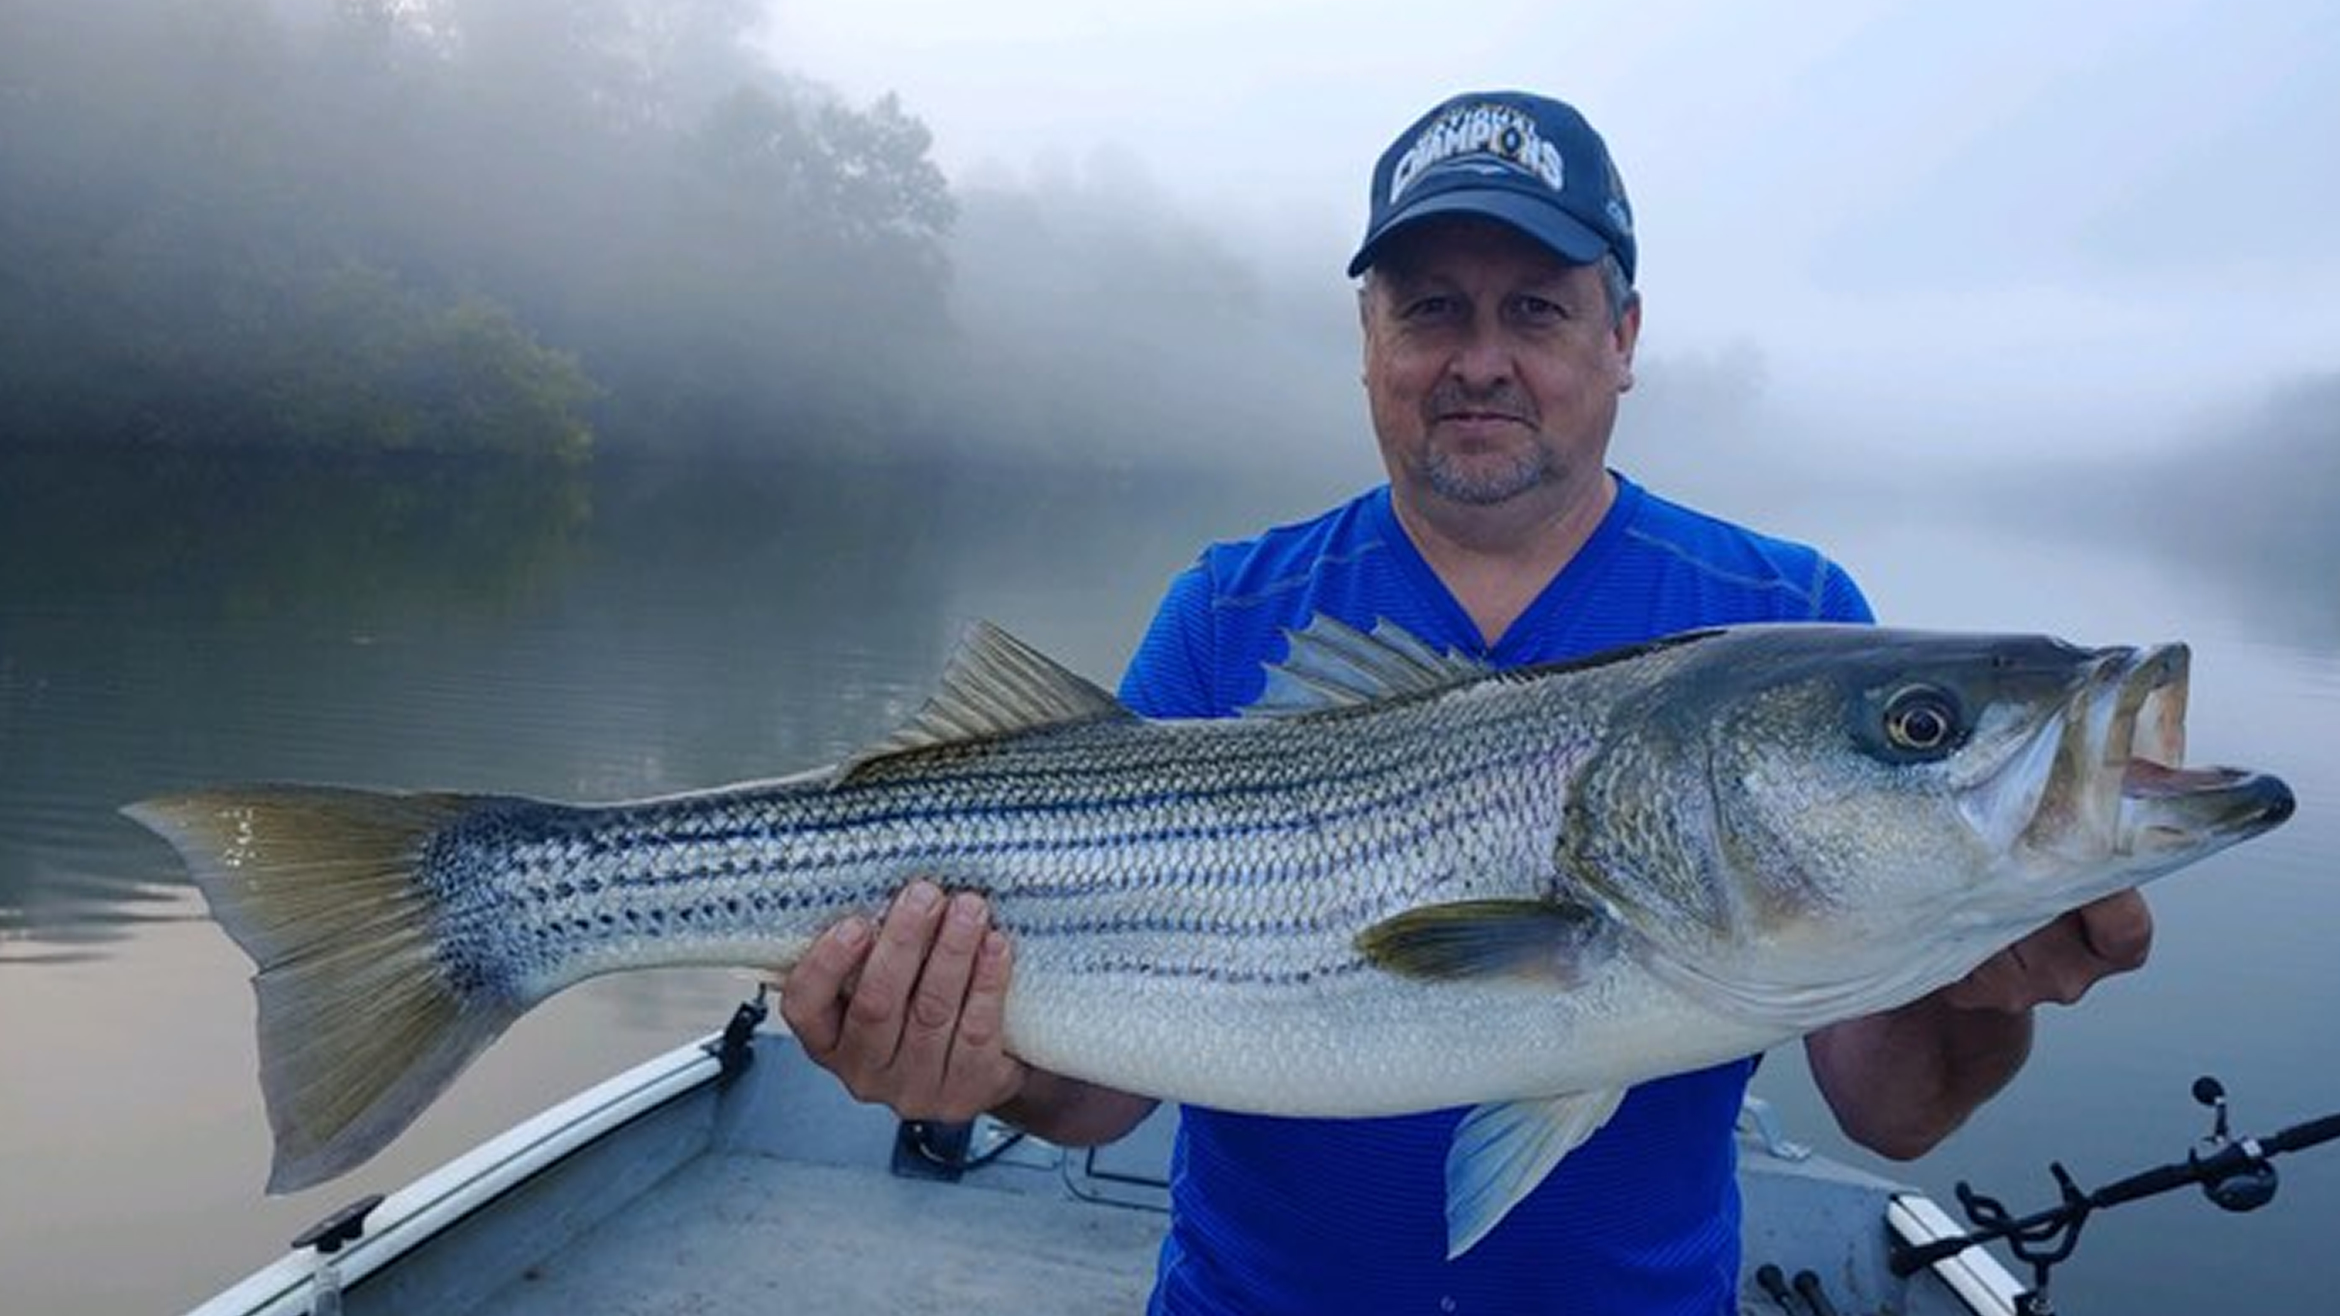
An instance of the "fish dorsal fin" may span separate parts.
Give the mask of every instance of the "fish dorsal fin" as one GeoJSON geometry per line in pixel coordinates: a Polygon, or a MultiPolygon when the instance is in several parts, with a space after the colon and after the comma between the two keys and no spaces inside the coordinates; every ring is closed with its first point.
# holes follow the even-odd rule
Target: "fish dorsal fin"
{"type": "Polygon", "coordinates": [[[1320,612],[1304,628],[1285,630],[1290,650],[1282,661],[1269,667],[1267,683],[1260,697],[1241,710],[1244,716],[1279,717],[1363,704],[1403,695],[1433,692],[1482,678],[1493,669],[1473,658],[1434,646],[1386,620],[1378,620],[1368,634],[1320,612]]]}
{"type": "Polygon", "coordinates": [[[1604,1089],[1543,1098],[1480,1105],[1468,1113],[1456,1129],[1446,1162],[1448,1259],[1457,1258],[1485,1237],[1519,1201],[1535,1189],[1567,1154],[1597,1131],[1616,1110],[1624,1095],[1623,1089],[1604,1089]]]}
{"type": "Polygon", "coordinates": [[[1109,693],[991,623],[978,620],[969,629],[946,668],[939,685],[923,706],[888,738],[842,763],[835,779],[839,785],[856,779],[881,762],[947,745],[987,740],[1040,728],[1109,719],[1134,720],[1136,716],[1109,693]]]}

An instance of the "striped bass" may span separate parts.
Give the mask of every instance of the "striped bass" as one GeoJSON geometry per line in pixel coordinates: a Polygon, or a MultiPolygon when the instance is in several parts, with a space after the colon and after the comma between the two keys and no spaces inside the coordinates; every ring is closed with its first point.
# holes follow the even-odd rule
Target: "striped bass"
{"type": "Polygon", "coordinates": [[[293,1191],[347,1171],[386,1145],[512,1021],[558,991],[600,973],[690,963],[786,968],[841,917],[878,917],[896,891],[922,874],[983,893],[1016,955],[1004,1022],[1009,1051],[1042,1069],[1162,1099],[1270,1114],[1348,1118],[1469,1105],[1446,1167],[1450,1250],[1459,1256],[1609,1115],[1629,1084],[1728,1060],[1929,993],[2068,909],[2182,866],[2282,822],[2294,799],[2272,775],[2182,766],[2187,649],[2078,648],[2050,639],[1796,624],[1707,630],[1571,663],[1498,673],[1383,625],[1369,635],[1322,618],[1294,634],[1261,702],[1237,719],[1152,722],[1000,630],[977,626],[926,706],[892,738],[845,763],[780,780],[649,800],[580,807],[515,797],[257,785],[149,799],[125,811],[176,847],[218,921],[255,962],[261,1080],[276,1144],[270,1191],[293,1191]]]}

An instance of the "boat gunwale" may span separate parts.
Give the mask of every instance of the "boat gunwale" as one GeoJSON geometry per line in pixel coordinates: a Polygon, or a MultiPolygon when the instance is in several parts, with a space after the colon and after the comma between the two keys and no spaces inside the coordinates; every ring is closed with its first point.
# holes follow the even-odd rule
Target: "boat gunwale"
{"type": "MultiPolygon", "coordinates": [[[[596,1084],[506,1129],[386,1196],[367,1220],[364,1233],[335,1254],[343,1288],[350,1287],[445,1233],[460,1221],[615,1129],[702,1089],[721,1078],[724,1068],[716,1053],[719,1034],[674,1048],[596,1084]]],[[[186,1316],[300,1316],[310,1310],[311,1282],[320,1261],[313,1248],[288,1252],[192,1309],[186,1316]]]]}
{"type": "MultiPolygon", "coordinates": [[[[719,1053],[723,1035],[717,1033],[654,1056],[510,1127],[388,1195],[369,1219],[366,1232],[335,1255],[342,1287],[350,1288],[453,1231],[466,1219],[489,1209],[611,1133],[712,1087],[727,1074],[719,1053]]],[[[1882,1200],[1881,1231],[1912,1245],[1963,1232],[1924,1192],[1782,1143],[1775,1149],[1742,1118],[1740,1172],[1802,1180],[1817,1175],[1841,1188],[1859,1189],[1882,1200]]],[[[290,1251],[189,1311],[188,1316],[307,1316],[320,1259],[313,1249],[290,1251]]],[[[1976,1249],[1943,1259],[1927,1269],[1951,1299],[1978,1316],[2012,1316],[2023,1287],[1988,1250],[1976,1249]]],[[[1137,1204],[1083,1194],[1068,1174],[1064,1186],[1074,1198],[1119,1208],[1137,1204]]],[[[718,1114],[706,1134],[709,1148],[724,1142],[718,1114]]]]}

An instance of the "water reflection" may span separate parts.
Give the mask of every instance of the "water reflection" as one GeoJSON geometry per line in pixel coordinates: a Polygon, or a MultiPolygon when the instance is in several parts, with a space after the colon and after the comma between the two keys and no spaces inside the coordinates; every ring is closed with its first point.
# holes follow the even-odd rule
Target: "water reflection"
{"type": "Polygon", "coordinates": [[[493,463],[420,456],[366,460],[154,449],[102,449],[95,452],[0,450],[0,594],[14,609],[42,605],[67,611],[129,598],[178,614],[240,620],[297,614],[316,624],[414,607],[487,606],[532,593],[569,566],[591,509],[587,476],[578,468],[551,463],[493,463]]]}
{"type": "Polygon", "coordinates": [[[905,715],[923,695],[960,628],[990,616],[1110,682],[1162,584],[1204,538],[1248,524],[1245,496],[1211,498],[1169,482],[996,469],[900,470],[832,466],[606,463],[595,471],[434,461],[330,465],[108,456],[0,456],[0,961],[24,958],[23,940],[94,945],[163,910],[147,884],[179,881],[157,849],[112,813],[123,801],[223,779],[323,780],[611,799],[764,776],[839,758],[905,715]]]}
{"type": "Polygon", "coordinates": [[[234,744],[276,736],[325,744],[351,730],[335,723],[357,669],[399,662],[387,649],[398,638],[430,634],[449,619],[493,617],[555,585],[572,568],[590,504],[583,477],[569,468],[411,461],[324,464],[277,459],[107,452],[91,456],[12,452],[0,456],[0,962],[34,957],[23,941],[89,946],[153,918],[182,916],[146,879],[153,857],[112,816],[113,805],[237,760],[234,744]]]}

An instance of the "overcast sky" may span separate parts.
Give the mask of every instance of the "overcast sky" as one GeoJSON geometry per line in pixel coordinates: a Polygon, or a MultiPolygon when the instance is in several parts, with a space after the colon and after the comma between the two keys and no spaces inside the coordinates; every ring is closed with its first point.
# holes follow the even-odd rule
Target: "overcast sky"
{"type": "Polygon", "coordinates": [[[1422,110],[1452,91],[1518,85],[1574,100],[1607,136],[1637,205],[1650,354],[1757,345],[1776,395],[1907,427],[1929,443],[2008,436],[2013,409],[2060,433],[2107,443],[2201,412],[2283,376],[2340,366],[2340,5],[2327,0],[2193,2],[1746,5],[1688,0],[1387,5],[1349,0],[982,0],[773,0],[768,37],[777,61],[862,99],[893,89],[936,131],[938,157],[955,179],[1076,166],[1103,154],[1274,270],[1318,268],[1332,290],[1363,222],[1366,178],[1377,153],[1422,110]]]}

